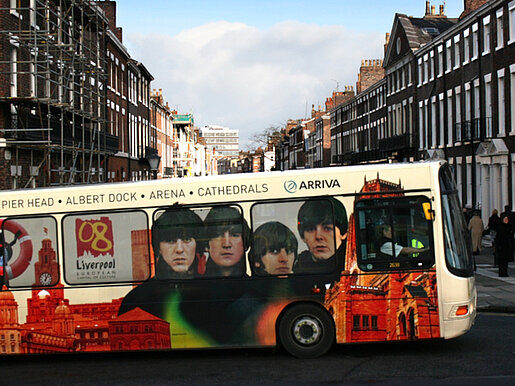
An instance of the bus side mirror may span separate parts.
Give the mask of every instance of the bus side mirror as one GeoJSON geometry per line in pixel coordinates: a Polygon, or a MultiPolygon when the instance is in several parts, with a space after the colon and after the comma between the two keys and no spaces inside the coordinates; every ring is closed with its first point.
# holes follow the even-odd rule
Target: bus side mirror
{"type": "Polygon", "coordinates": [[[429,220],[434,220],[434,212],[431,208],[431,204],[428,202],[424,202],[423,201],[422,206],[425,216],[426,220],[431,221],[429,220]]]}

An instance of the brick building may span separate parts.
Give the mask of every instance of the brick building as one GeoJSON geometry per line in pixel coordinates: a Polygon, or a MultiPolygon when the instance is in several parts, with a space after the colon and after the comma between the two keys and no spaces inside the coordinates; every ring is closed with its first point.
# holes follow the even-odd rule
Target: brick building
{"type": "Polygon", "coordinates": [[[116,24],[116,2],[87,0],[77,1],[60,0],[21,2],[0,0],[0,165],[1,189],[132,180],[150,178],[148,157],[155,153],[155,136],[150,127],[150,83],[153,78],[143,64],[131,59],[122,42],[122,31],[116,24]]]}

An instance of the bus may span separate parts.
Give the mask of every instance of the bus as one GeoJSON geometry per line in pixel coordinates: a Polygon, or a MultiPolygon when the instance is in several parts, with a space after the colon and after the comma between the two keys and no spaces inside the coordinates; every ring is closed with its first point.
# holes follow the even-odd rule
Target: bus
{"type": "Polygon", "coordinates": [[[476,292],[470,242],[450,165],[443,161],[355,166],[105,184],[98,184],[0,192],[1,217],[0,296],[0,353],[15,354],[256,347],[281,347],[297,358],[313,358],[325,354],[334,344],[455,338],[470,330],[476,315],[476,292]]]}

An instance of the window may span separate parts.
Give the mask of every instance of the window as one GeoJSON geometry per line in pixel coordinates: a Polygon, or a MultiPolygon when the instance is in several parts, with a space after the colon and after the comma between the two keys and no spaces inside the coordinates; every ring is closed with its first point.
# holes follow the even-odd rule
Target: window
{"type": "MultiPolygon", "coordinates": [[[[142,281],[148,279],[150,274],[150,259],[148,221],[145,211],[125,211],[121,212],[99,212],[64,216],[63,222],[64,272],[66,282],[70,284],[88,284],[142,281]]],[[[122,194],[111,193],[106,195],[69,197],[70,202],[79,204],[83,200],[93,200],[92,202],[104,200],[116,200],[123,199],[122,194]]]]}
{"type": "Polygon", "coordinates": [[[423,58],[419,58],[418,61],[418,85],[421,86],[424,81],[423,72],[423,58]]]}
{"type": "Polygon", "coordinates": [[[466,29],[463,34],[464,38],[464,46],[463,65],[467,64],[469,63],[470,55],[470,38],[469,33],[470,35],[470,30],[468,29],[466,29]]]}
{"type": "Polygon", "coordinates": [[[429,69],[428,54],[425,54],[423,60],[424,61],[423,68],[423,83],[427,83],[429,79],[429,69]]]}
{"type": "Polygon", "coordinates": [[[509,32],[508,30],[509,35],[509,39],[508,44],[512,44],[515,40],[515,0],[512,0],[508,5],[508,12],[509,32]]]}
{"type": "MultiPolygon", "coordinates": [[[[332,198],[326,199],[312,199],[305,201],[296,201],[256,204],[251,208],[252,226],[253,231],[250,254],[250,258],[252,269],[257,275],[278,275],[320,273],[326,273],[333,272],[337,266],[342,266],[345,252],[345,245],[344,238],[347,231],[347,216],[345,207],[339,200],[332,198]],[[322,242],[325,248],[320,248],[322,242]]],[[[295,182],[290,182],[284,189],[297,189],[295,182]]]]}
{"type": "Polygon", "coordinates": [[[369,316],[367,315],[363,315],[362,318],[362,329],[364,330],[368,330],[369,328],[369,316]]]}
{"type": "Polygon", "coordinates": [[[431,51],[430,54],[429,76],[431,82],[434,78],[435,74],[435,66],[434,51],[431,51]]]}
{"type": "Polygon", "coordinates": [[[431,143],[429,147],[434,148],[432,149],[436,148],[437,144],[437,130],[436,121],[437,117],[436,110],[436,96],[431,98],[431,116],[430,121],[431,121],[429,126],[431,133],[431,143]]]}
{"type": "MultiPolygon", "coordinates": [[[[442,197],[442,211],[444,227],[444,238],[447,268],[453,273],[463,277],[469,277],[473,275],[472,258],[470,236],[463,216],[456,216],[455,214],[462,210],[455,181],[449,166],[444,165],[440,172],[440,185],[442,197]]],[[[458,170],[462,165],[457,165],[458,170]]]]}
{"type": "Polygon", "coordinates": [[[511,128],[510,135],[511,135],[515,134],[515,106],[514,108],[515,100],[515,64],[511,64],[509,68],[510,68],[510,94],[511,102],[510,106],[511,116],[511,128]]]}
{"type": "Polygon", "coordinates": [[[478,24],[476,23],[472,25],[472,60],[473,60],[477,59],[479,50],[478,28],[478,24]]]}
{"type": "MultiPolygon", "coordinates": [[[[14,263],[19,268],[12,271],[14,278],[10,279],[8,284],[10,288],[38,286],[51,286],[59,283],[59,263],[57,257],[58,242],[57,237],[57,225],[55,220],[51,217],[34,217],[30,218],[9,218],[3,221],[1,226],[1,230],[5,239],[5,243],[12,250],[9,265],[14,263]],[[35,251],[31,255],[30,251],[35,251]]],[[[29,200],[27,205],[41,205],[43,201],[37,200],[29,200]]],[[[50,203],[46,202],[45,205],[50,203]]]]}
{"type": "Polygon", "coordinates": [[[450,72],[452,68],[452,41],[450,40],[449,39],[446,43],[446,73],[450,72]]]}
{"type": "Polygon", "coordinates": [[[486,74],[484,78],[485,80],[485,107],[486,129],[486,138],[492,138],[492,126],[491,122],[492,118],[492,95],[491,78],[491,74],[486,74]]]}
{"type": "Polygon", "coordinates": [[[437,50],[438,52],[438,77],[442,76],[444,68],[443,48],[443,47],[444,46],[440,45],[437,50]]]}
{"type": "Polygon", "coordinates": [[[438,143],[440,148],[443,148],[445,143],[445,139],[444,132],[445,134],[445,129],[444,124],[445,126],[444,99],[444,93],[439,94],[439,141],[438,143]]]}
{"type": "Polygon", "coordinates": [[[499,136],[505,136],[506,132],[505,123],[505,101],[504,78],[504,69],[502,69],[497,72],[498,83],[497,87],[498,95],[498,130],[499,136]]]}
{"type": "Polygon", "coordinates": [[[360,330],[361,326],[360,321],[361,318],[360,315],[354,315],[353,318],[353,329],[356,330],[360,330]]]}
{"type": "Polygon", "coordinates": [[[451,147],[453,143],[452,126],[452,90],[448,90],[447,93],[447,144],[451,147]]]}
{"type": "Polygon", "coordinates": [[[496,49],[499,49],[503,47],[504,43],[503,32],[504,34],[503,23],[503,9],[499,9],[496,13],[496,36],[497,40],[496,49]]]}
{"type": "Polygon", "coordinates": [[[483,20],[483,55],[489,54],[490,50],[490,16],[486,16],[483,20]]]}
{"type": "Polygon", "coordinates": [[[461,107],[461,87],[459,86],[455,88],[455,141],[457,142],[461,142],[462,140],[462,128],[461,107]]]}
{"type": "Polygon", "coordinates": [[[358,200],[355,205],[356,221],[356,237],[359,268],[366,271],[426,268],[432,266],[434,261],[432,249],[432,224],[430,214],[430,200],[422,196],[411,197],[395,197],[358,200]]]}
{"type": "Polygon", "coordinates": [[[460,36],[458,35],[454,37],[454,57],[455,55],[454,62],[454,69],[459,68],[461,62],[460,55],[460,36]]]}
{"type": "Polygon", "coordinates": [[[425,127],[424,112],[424,102],[420,100],[419,105],[419,149],[424,149],[425,145],[424,140],[425,127]]]}
{"type": "Polygon", "coordinates": [[[378,329],[378,316],[374,315],[372,316],[371,317],[371,329],[376,330],[378,329]]]}

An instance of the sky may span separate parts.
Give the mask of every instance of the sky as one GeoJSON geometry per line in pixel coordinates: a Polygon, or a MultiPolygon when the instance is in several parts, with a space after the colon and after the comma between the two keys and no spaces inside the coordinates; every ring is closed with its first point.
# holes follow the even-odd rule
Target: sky
{"type": "MultiPolygon", "coordinates": [[[[424,17],[426,0],[180,0],[117,0],[117,25],[123,29],[123,42],[132,58],[143,63],[154,77],[152,89],[161,89],[165,100],[180,113],[193,113],[196,126],[217,125],[240,130],[240,149],[251,147],[250,138],[270,127],[283,127],[287,120],[310,117],[312,105],[324,107],[325,99],[335,91],[343,91],[346,86],[355,86],[362,59],[383,59],[385,34],[391,31],[395,12],[417,17],[424,17]]],[[[449,17],[458,17],[463,9],[463,0],[446,0],[444,13],[449,17]]],[[[437,12],[444,0],[432,0],[437,12]]]]}

